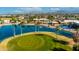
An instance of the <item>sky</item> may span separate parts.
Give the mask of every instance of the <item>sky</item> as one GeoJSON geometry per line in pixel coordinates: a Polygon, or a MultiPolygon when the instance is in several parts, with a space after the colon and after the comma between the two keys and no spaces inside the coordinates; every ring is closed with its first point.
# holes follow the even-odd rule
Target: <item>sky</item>
{"type": "Polygon", "coordinates": [[[71,13],[79,13],[79,8],[77,7],[0,7],[0,14],[16,14],[20,13],[18,14],[27,13],[41,13],[54,12],[58,12],[71,13]]]}

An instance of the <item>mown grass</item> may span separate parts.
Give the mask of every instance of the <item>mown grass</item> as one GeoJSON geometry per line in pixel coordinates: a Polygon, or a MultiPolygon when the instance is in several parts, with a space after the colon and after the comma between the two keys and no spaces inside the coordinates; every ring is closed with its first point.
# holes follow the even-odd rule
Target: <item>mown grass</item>
{"type": "MultiPolygon", "coordinates": [[[[52,51],[50,50],[55,51],[61,50],[59,51],[63,50],[70,51],[73,49],[66,44],[62,43],[59,41],[55,41],[55,38],[52,37],[44,34],[32,34],[30,35],[26,35],[18,37],[15,38],[9,41],[7,45],[8,49],[8,50],[17,51],[52,51]]],[[[63,42],[63,41],[62,40],[62,42],[63,42]]]]}

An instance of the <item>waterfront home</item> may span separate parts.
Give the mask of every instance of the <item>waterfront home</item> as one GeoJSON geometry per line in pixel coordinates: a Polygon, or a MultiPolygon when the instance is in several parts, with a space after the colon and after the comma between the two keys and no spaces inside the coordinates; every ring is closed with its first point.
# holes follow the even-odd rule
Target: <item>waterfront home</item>
{"type": "Polygon", "coordinates": [[[24,16],[19,16],[18,18],[19,20],[23,20],[24,18],[24,16]]]}
{"type": "Polygon", "coordinates": [[[54,20],[52,22],[53,27],[54,26],[59,26],[59,22],[54,20]]]}
{"type": "Polygon", "coordinates": [[[49,19],[43,18],[37,19],[39,18],[35,18],[32,20],[36,23],[37,22],[44,24],[47,24],[49,21],[49,19]]]}
{"type": "Polygon", "coordinates": [[[3,17],[4,18],[0,18],[3,22],[5,24],[9,24],[12,19],[13,18],[9,18],[3,17]]]}
{"type": "Polygon", "coordinates": [[[70,22],[74,23],[78,23],[79,25],[79,20],[64,20],[64,23],[70,23],[70,22]]]}

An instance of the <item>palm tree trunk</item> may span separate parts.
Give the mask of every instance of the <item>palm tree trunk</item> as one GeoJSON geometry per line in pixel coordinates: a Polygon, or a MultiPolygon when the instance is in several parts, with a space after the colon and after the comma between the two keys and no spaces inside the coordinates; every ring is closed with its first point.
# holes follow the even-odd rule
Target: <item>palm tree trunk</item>
{"type": "MultiPolygon", "coordinates": [[[[78,45],[79,47],[79,40],[78,35],[78,31],[77,29],[74,37],[74,41],[76,44],[76,51],[78,51],[79,49],[78,45]]],[[[74,47],[74,46],[73,45],[73,47],[74,47]]]]}
{"type": "Polygon", "coordinates": [[[79,42],[78,33],[78,29],[77,32],[77,44],[76,42],[77,46],[77,52],[79,50],[79,46],[78,48],[79,42]]]}
{"type": "Polygon", "coordinates": [[[20,24],[21,35],[22,37],[22,26],[20,24]]]}
{"type": "Polygon", "coordinates": [[[56,32],[56,41],[58,38],[58,33],[57,35],[58,31],[57,29],[56,32]]]}
{"type": "Polygon", "coordinates": [[[14,38],[16,36],[15,29],[15,25],[13,28],[13,32],[14,38]]]}

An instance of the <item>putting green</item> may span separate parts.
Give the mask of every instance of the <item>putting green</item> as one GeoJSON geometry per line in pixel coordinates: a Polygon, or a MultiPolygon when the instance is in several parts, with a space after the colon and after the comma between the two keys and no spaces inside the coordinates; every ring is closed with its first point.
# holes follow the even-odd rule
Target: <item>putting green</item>
{"type": "Polygon", "coordinates": [[[8,49],[8,50],[17,51],[45,51],[52,50],[52,49],[57,47],[58,48],[62,47],[63,49],[63,46],[65,50],[70,50],[70,48],[65,45],[62,44],[54,41],[56,39],[52,37],[44,34],[31,34],[29,35],[25,35],[17,37],[14,38],[9,41],[7,45],[8,49]]]}

